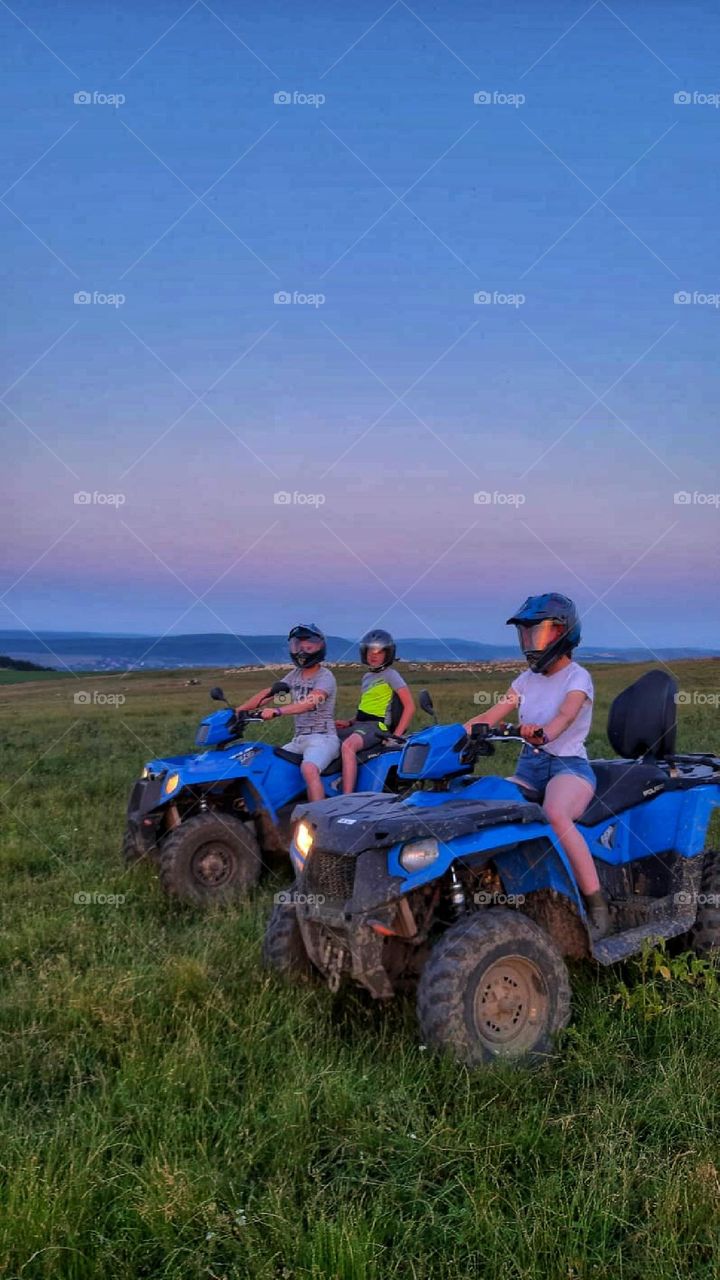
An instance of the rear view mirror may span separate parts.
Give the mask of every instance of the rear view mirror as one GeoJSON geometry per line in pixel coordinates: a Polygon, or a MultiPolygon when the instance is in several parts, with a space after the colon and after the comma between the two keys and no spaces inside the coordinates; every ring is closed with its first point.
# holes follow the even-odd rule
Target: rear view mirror
{"type": "Polygon", "coordinates": [[[431,695],[428,690],[424,689],[420,691],[419,699],[420,707],[428,716],[435,716],[435,711],[433,701],[431,695]]]}
{"type": "Polygon", "coordinates": [[[210,689],[210,699],[218,701],[226,701],[224,693],[220,686],[216,686],[210,689]]]}

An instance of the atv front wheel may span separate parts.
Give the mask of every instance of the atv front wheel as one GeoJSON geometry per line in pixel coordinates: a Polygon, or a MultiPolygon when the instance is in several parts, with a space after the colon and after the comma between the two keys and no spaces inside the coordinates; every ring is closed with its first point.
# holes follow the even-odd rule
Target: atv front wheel
{"type": "Polygon", "coordinates": [[[267,924],[263,942],[262,957],[264,966],[289,979],[299,982],[306,982],[316,973],[305,948],[294,905],[289,902],[275,903],[267,924]]]}
{"type": "Polygon", "coordinates": [[[160,879],[162,887],[168,895],[196,905],[224,904],[241,899],[259,879],[263,865],[259,845],[251,829],[235,817],[208,812],[197,815],[174,829],[160,847],[160,879]]]}
{"type": "Polygon", "coordinates": [[[431,951],[418,985],[417,1008],[423,1039],[432,1047],[448,1050],[467,1065],[478,1065],[498,1059],[538,1059],[552,1052],[552,1035],[568,1023],[570,1012],[570,989],[568,972],[562,957],[545,931],[521,913],[503,908],[491,908],[455,923],[431,951]]]}
{"type": "Polygon", "coordinates": [[[124,864],[128,868],[141,861],[145,856],[145,852],[139,845],[131,829],[128,827],[125,831],[122,844],[122,856],[124,864]]]}
{"type": "Polygon", "coordinates": [[[690,945],[697,955],[720,954],[720,851],[705,851],[703,869],[700,882],[699,894],[700,898],[695,923],[690,933],[690,945]]]}

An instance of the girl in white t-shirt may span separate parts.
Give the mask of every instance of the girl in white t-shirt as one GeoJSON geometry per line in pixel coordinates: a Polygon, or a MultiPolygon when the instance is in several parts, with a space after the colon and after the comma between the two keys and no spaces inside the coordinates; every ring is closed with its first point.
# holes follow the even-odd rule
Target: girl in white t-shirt
{"type": "Polygon", "coordinates": [[[590,851],[575,822],[589,805],[597,783],[584,746],[592,718],[593,690],[591,676],[570,657],[580,638],[580,620],[574,603],[560,594],[550,593],[529,598],[508,622],[517,626],[521,647],[530,667],[516,678],[503,698],[491,709],[467,722],[468,733],[474,723],[497,724],[518,708],[521,735],[525,740],[515,773],[510,779],[534,797],[541,799],[546,816],[570,862],[586,906],[592,936],[596,941],[607,932],[609,921],[607,905],[590,851]],[[533,751],[533,746],[543,746],[543,751],[533,751]]]}

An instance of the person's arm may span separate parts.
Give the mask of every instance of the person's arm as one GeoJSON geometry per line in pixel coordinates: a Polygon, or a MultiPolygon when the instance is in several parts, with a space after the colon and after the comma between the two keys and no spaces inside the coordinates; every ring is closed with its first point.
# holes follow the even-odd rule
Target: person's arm
{"type": "Polygon", "coordinates": [[[587,699],[587,694],[581,690],[570,690],[564,699],[556,716],[544,726],[546,741],[551,742],[558,737],[574,722],[587,699]]]}
{"type": "Polygon", "coordinates": [[[313,710],[327,700],[328,692],[321,690],[316,690],[303,701],[285,705],[279,708],[266,708],[261,713],[262,719],[270,719],[279,716],[295,715],[313,710]]]}
{"type": "Polygon", "coordinates": [[[405,735],[413,718],[415,711],[415,705],[413,697],[409,688],[406,684],[396,690],[403,709],[400,718],[393,732],[394,736],[401,737],[405,735]]]}
{"type": "Polygon", "coordinates": [[[472,718],[463,725],[468,734],[474,724],[482,723],[493,726],[504,720],[510,714],[517,709],[520,703],[520,695],[511,687],[498,701],[497,703],[486,711],[472,718]]]}
{"type": "Polygon", "coordinates": [[[252,696],[247,700],[235,709],[239,712],[256,710],[271,694],[271,690],[269,687],[252,696]]]}

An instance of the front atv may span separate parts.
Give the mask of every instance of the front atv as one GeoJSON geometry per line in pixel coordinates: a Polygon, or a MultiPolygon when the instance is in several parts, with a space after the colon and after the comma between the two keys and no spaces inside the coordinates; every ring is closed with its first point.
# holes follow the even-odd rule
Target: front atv
{"type": "Polygon", "coordinates": [[[711,812],[720,805],[720,757],[675,755],[674,684],[663,672],[651,672],[614,701],[608,727],[610,742],[626,759],[593,762],[599,786],[579,825],[589,845],[611,908],[611,934],[593,944],[588,932],[584,904],[569,863],[541,807],[504,777],[472,777],[476,757],[493,751],[493,741],[518,737],[509,727],[489,731],[483,725],[470,740],[460,725],[437,727],[415,736],[405,749],[399,773],[417,786],[407,797],[359,795],[298,807],[291,856],[298,877],[294,891],[295,931],[285,922],[286,952],[276,945],[266,962],[287,973],[309,963],[334,992],[346,981],[360,985],[381,1000],[409,987],[416,989],[418,1018],[423,1041],[475,1066],[495,1059],[538,1060],[552,1053],[554,1038],[570,1017],[570,986],[566,960],[592,959],[605,966],[638,952],[647,941],[684,935],[699,952],[720,948],[720,859],[703,849],[711,812]]]}
{"type": "MultiPolygon", "coordinates": [[[[261,720],[259,713],[238,713],[229,706],[203,719],[196,737],[197,752],[150,761],[133,787],[129,800],[123,854],[127,866],[148,857],[158,865],[161,885],[168,895],[194,905],[224,904],[245,897],[271,862],[286,858],[291,834],[291,811],[305,793],[300,756],[265,741],[243,742],[248,725],[261,720]]],[[[358,753],[360,783],[369,791],[395,790],[401,747],[391,740],[358,753]]],[[[340,778],[340,763],[337,759],[323,771],[322,778],[327,794],[335,794],[340,778]]],[[[279,681],[271,690],[273,699],[282,700],[288,687],[279,681]]],[[[210,692],[215,700],[226,700],[218,687],[210,692]]]]}

